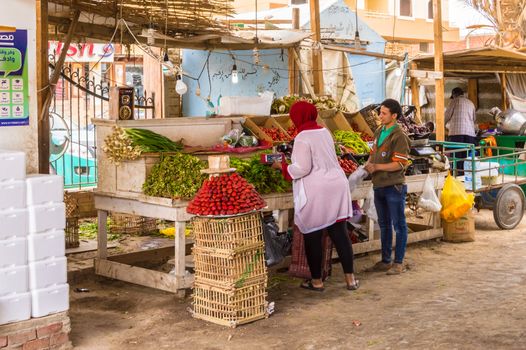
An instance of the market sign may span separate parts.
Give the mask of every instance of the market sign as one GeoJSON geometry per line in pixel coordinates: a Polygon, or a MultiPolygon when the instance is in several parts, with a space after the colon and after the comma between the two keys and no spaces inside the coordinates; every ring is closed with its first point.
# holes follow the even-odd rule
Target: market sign
{"type": "MultiPolygon", "coordinates": [[[[114,62],[115,47],[111,44],[103,44],[87,43],[75,44],[71,43],[68,49],[66,57],[66,62],[95,63],[110,63],[114,62]]],[[[49,55],[53,56],[57,59],[64,48],[63,42],[51,41],[48,44],[48,49],[49,55]]]]}
{"type": "Polygon", "coordinates": [[[27,43],[27,30],[18,29],[8,32],[0,32],[0,126],[16,126],[29,124],[29,91],[27,43]]]}

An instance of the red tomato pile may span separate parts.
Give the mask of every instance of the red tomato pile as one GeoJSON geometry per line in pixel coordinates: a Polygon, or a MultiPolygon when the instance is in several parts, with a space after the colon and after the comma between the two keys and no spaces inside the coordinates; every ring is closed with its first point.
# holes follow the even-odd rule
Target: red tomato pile
{"type": "Polygon", "coordinates": [[[364,132],[362,132],[358,131],[359,127],[358,128],[358,124],[354,123],[352,123],[351,126],[352,127],[354,131],[359,133],[363,141],[368,142],[374,141],[374,138],[368,135],[364,132]]]}
{"type": "Polygon", "coordinates": [[[271,127],[273,128],[262,128],[262,129],[268,136],[272,138],[273,141],[289,141],[289,137],[281,130],[275,127],[271,127]]]}
{"type": "Polygon", "coordinates": [[[340,158],[339,161],[341,167],[347,175],[351,174],[355,171],[357,170],[358,166],[356,163],[351,160],[343,159],[340,158]]]}
{"type": "Polygon", "coordinates": [[[265,202],[251,184],[250,184],[243,178],[236,173],[231,174],[225,174],[205,180],[202,186],[192,201],[188,204],[187,212],[191,214],[207,216],[228,215],[234,215],[261,209],[267,206],[265,202]]]}
{"type": "Polygon", "coordinates": [[[292,125],[288,128],[287,133],[293,138],[295,138],[297,136],[298,132],[295,126],[296,125],[292,125]]]}

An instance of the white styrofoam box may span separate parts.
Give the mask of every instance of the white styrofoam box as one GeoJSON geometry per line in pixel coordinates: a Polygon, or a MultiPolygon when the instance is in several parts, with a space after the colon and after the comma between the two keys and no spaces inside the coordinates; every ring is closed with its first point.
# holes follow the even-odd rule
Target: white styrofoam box
{"type": "Polygon", "coordinates": [[[27,320],[31,318],[31,293],[22,293],[18,294],[13,294],[0,297],[0,325],[3,324],[27,320]]]}
{"type": "Polygon", "coordinates": [[[13,237],[5,240],[0,240],[0,268],[14,266],[27,265],[28,261],[27,254],[27,237],[13,237]]]}
{"type": "Polygon", "coordinates": [[[45,260],[29,263],[29,282],[30,290],[40,289],[49,287],[53,285],[59,285],[67,282],[67,259],[63,256],[58,258],[50,258],[45,260]]]}
{"type": "Polygon", "coordinates": [[[22,266],[18,266],[3,268],[0,269],[0,296],[8,294],[29,292],[29,270],[27,265],[22,266]]]}
{"type": "Polygon", "coordinates": [[[0,182],[0,209],[17,208],[26,208],[26,188],[25,181],[21,180],[15,181],[8,181],[0,182]]]}
{"type": "Polygon", "coordinates": [[[32,301],[32,317],[41,317],[56,313],[65,311],[69,309],[69,284],[63,284],[61,285],[57,285],[47,288],[35,290],[31,291],[32,301]]]}
{"type": "Polygon", "coordinates": [[[32,206],[28,208],[29,212],[29,234],[42,233],[51,230],[61,230],[65,229],[66,216],[65,209],[65,204],[63,203],[52,203],[41,205],[32,206]]]}
{"type": "Polygon", "coordinates": [[[38,174],[34,175],[30,175],[26,178],[27,190],[27,206],[42,204],[52,202],[64,202],[64,190],[63,177],[58,175],[47,175],[38,174]]]}
{"type": "Polygon", "coordinates": [[[7,209],[5,210],[0,210],[0,240],[15,236],[20,237],[27,236],[28,232],[28,213],[27,209],[7,209]]]}
{"type": "Polygon", "coordinates": [[[25,153],[18,151],[0,150],[0,181],[15,180],[25,180],[26,174],[25,153]]]}
{"type": "Polygon", "coordinates": [[[28,236],[28,261],[32,262],[44,260],[53,257],[61,257],[65,256],[65,234],[63,230],[53,230],[40,234],[36,234],[28,236]]]}

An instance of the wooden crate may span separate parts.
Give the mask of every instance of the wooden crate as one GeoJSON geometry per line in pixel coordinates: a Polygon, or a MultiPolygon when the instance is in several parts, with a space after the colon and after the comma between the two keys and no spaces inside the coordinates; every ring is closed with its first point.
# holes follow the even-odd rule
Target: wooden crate
{"type": "Polygon", "coordinates": [[[196,280],[193,292],[193,317],[199,319],[211,322],[217,324],[234,328],[234,327],[268,317],[268,304],[266,300],[267,294],[266,290],[267,286],[267,281],[239,288],[234,291],[226,291],[220,288],[206,284],[201,284],[196,280]]]}
{"type": "MultiPolygon", "coordinates": [[[[247,128],[260,140],[265,140],[263,141],[279,143],[279,141],[273,141],[272,138],[267,135],[261,128],[272,128],[274,127],[282,131],[290,140],[291,138],[286,131],[275,119],[271,117],[247,116],[244,125],[247,128]]],[[[279,140],[282,141],[289,141],[287,140],[279,140]]]]}
{"type": "Polygon", "coordinates": [[[318,120],[322,119],[321,120],[324,126],[332,132],[338,130],[349,131],[353,131],[349,123],[342,113],[336,110],[323,110],[319,112],[319,116],[318,120]]]}
{"type": "Polygon", "coordinates": [[[357,126],[356,131],[364,133],[370,137],[374,137],[374,131],[377,129],[373,130],[371,128],[364,118],[360,113],[342,113],[342,114],[346,119],[348,121],[349,125],[353,125],[357,126]]]}
{"type": "Polygon", "coordinates": [[[221,219],[215,218],[195,217],[192,223],[194,230],[195,241],[196,247],[211,249],[233,253],[234,252],[256,247],[263,243],[263,225],[260,211],[250,214],[221,219]]]}
{"type": "Polygon", "coordinates": [[[283,129],[287,131],[290,127],[294,125],[294,124],[290,118],[290,115],[288,114],[282,114],[280,115],[273,115],[271,116],[283,129]]]}

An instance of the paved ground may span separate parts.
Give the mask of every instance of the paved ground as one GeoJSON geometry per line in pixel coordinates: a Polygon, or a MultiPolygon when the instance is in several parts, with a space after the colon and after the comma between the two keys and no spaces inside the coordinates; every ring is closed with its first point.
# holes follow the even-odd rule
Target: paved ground
{"type": "Polygon", "coordinates": [[[193,319],[188,311],[191,306],[191,299],[179,301],[169,294],[121,282],[106,280],[85,282],[72,285],[72,290],[77,287],[88,287],[89,293],[71,293],[72,340],[77,349],[348,349],[526,349],[526,220],[514,231],[499,231],[488,210],[477,215],[477,241],[472,243],[452,244],[433,241],[410,246],[407,260],[411,267],[410,271],[400,276],[388,276],[378,273],[363,273],[365,268],[378,258],[377,254],[356,258],[356,264],[362,287],[357,293],[344,290],[341,268],[337,265],[324,293],[316,293],[298,289],[298,281],[279,274],[271,276],[269,301],[276,301],[276,312],[268,319],[234,329],[225,328],[193,319]]]}

